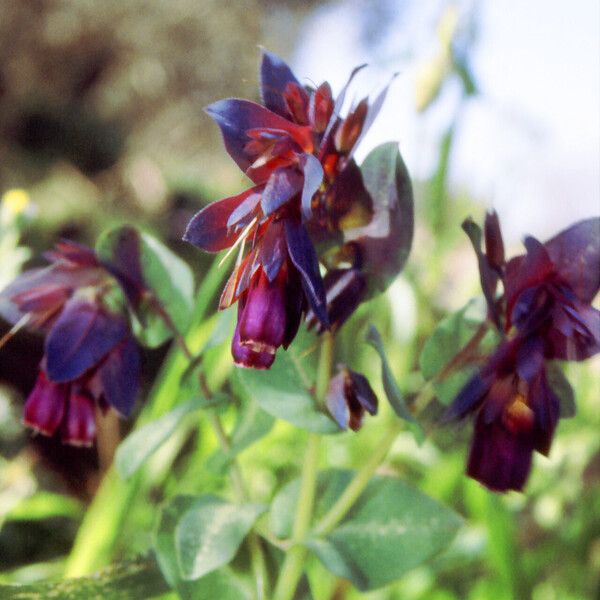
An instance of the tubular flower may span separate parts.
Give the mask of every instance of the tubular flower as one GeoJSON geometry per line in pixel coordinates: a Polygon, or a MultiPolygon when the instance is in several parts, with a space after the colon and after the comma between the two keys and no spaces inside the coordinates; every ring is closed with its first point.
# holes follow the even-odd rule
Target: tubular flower
{"type": "Polygon", "coordinates": [[[372,208],[358,169],[352,157],[355,146],[374,120],[385,97],[385,89],[370,107],[366,97],[341,118],[340,113],[349,83],[362,66],[354,70],[348,83],[335,100],[327,82],[314,89],[303,87],[287,65],[273,54],[264,51],[260,72],[262,105],[243,99],[225,99],[208,106],[206,110],[220,128],[227,152],[255,185],[240,194],[217,201],[197,213],[189,223],[184,239],[206,251],[213,252],[240,247],[240,259],[221,296],[220,309],[239,301],[238,322],[231,350],[236,364],[248,367],[269,368],[279,345],[286,348],[295,336],[303,313],[310,309],[324,330],[330,327],[326,294],[313,239],[334,238],[343,219],[364,224],[371,218],[372,208]]]}
{"type": "Polygon", "coordinates": [[[59,433],[63,442],[75,445],[91,445],[95,438],[95,410],[97,405],[103,412],[112,407],[125,417],[132,411],[139,383],[140,357],[124,313],[107,306],[107,297],[116,284],[90,249],[70,242],[60,242],[54,251],[46,254],[52,265],[23,273],[0,294],[4,316],[12,321],[21,320],[34,330],[41,330],[46,334],[44,354],[36,384],[26,401],[23,420],[26,425],[47,436],[59,433]]]}
{"type": "MultiPolygon", "coordinates": [[[[525,484],[530,470],[533,450],[547,455],[560,414],[559,399],[548,380],[546,361],[555,359],[580,361],[600,352],[600,312],[590,305],[600,287],[600,219],[591,219],[577,223],[543,244],[531,237],[525,239],[526,254],[516,257],[505,263],[503,244],[497,217],[493,212],[486,218],[484,254],[478,249],[481,281],[488,303],[490,319],[499,327],[503,340],[484,366],[462,389],[447,412],[447,419],[459,418],[476,411],[475,432],[466,473],[495,491],[521,490],[525,484]],[[495,296],[497,284],[502,281],[504,292],[500,299],[495,296]]],[[[473,240],[473,223],[467,223],[465,227],[473,240]]]]}

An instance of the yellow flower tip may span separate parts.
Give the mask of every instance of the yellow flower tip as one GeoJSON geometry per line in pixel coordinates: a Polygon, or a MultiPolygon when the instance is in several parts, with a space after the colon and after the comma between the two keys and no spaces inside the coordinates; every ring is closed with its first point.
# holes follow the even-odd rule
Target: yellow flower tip
{"type": "Polygon", "coordinates": [[[9,216],[14,218],[19,216],[26,212],[31,203],[29,193],[23,189],[15,188],[5,192],[2,197],[2,204],[4,209],[8,214],[9,216]]]}

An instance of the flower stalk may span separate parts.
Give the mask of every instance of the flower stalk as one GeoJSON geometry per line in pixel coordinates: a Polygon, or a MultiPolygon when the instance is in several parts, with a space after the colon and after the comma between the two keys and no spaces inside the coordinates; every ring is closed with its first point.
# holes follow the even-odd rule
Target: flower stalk
{"type": "MultiPolygon", "coordinates": [[[[313,515],[321,442],[321,435],[310,432],[308,440],[302,469],[300,493],[292,533],[292,545],[287,553],[279,575],[273,597],[274,600],[290,600],[293,596],[303,571],[307,550],[303,544],[309,531],[313,515]]],[[[334,335],[328,331],[322,338],[315,390],[315,398],[318,404],[323,405],[331,377],[334,357],[334,335]]]]}

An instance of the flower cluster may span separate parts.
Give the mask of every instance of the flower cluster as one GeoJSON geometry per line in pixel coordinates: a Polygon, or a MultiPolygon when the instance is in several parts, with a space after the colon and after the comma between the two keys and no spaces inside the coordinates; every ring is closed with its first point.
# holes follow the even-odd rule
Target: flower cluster
{"type": "MultiPolygon", "coordinates": [[[[502,341],[487,362],[459,393],[447,413],[447,418],[459,418],[476,411],[475,431],[467,467],[467,474],[496,491],[521,490],[529,475],[534,450],[547,456],[560,415],[559,399],[548,378],[548,360],[581,361],[600,352],[600,312],[590,305],[600,287],[600,219],[591,219],[577,223],[543,244],[531,236],[525,239],[526,254],[505,261],[503,243],[497,215],[490,212],[485,221],[485,253],[478,248],[481,283],[488,303],[489,316],[501,332],[502,341]],[[498,282],[502,282],[504,293],[497,299],[496,290],[498,282]]],[[[466,222],[464,227],[473,239],[477,239],[477,229],[473,222],[466,222]]]]}
{"type": "Polygon", "coordinates": [[[74,445],[92,445],[96,432],[96,407],[105,412],[110,406],[123,416],[131,413],[139,385],[140,358],[123,305],[115,300],[116,282],[91,249],[71,242],[62,242],[45,255],[51,263],[48,267],[24,272],[2,291],[0,298],[3,315],[11,322],[24,324],[30,328],[45,333],[45,350],[37,381],[25,404],[24,423],[36,431],[49,436],[59,432],[62,442],[74,445]]]}
{"type": "Polygon", "coordinates": [[[232,344],[232,354],[237,365],[265,369],[272,365],[277,347],[287,348],[295,336],[304,313],[322,330],[341,324],[364,296],[366,284],[356,269],[349,274],[332,268],[323,281],[315,243],[330,247],[340,240],[340,232],[348,228],[368,224],[373,216],[373,203],[363,184],[360,170],[352,158],[354,149],[373,121],[385,98],[386,89],[370,104],[366,98],[351,108],[344,118],[340,116],[348,85],[361,66],[354,70],[347,84],[335,99],[327,82],[314,89],[303,87],[282,59],[264,51],[260,73],[263,105],[240,99],[226,99],[210,105],[206,110],[219,126],[229,155],[255,185],[242,193],[213,203],[196,214],[189,224],[184,239],[209,252],[241,247],[238,262],[221,296],[220,309],[238,302],[238,321],[232,344]],[[339,289],[344,289],[344,299],[339,298],[339,289]]]}

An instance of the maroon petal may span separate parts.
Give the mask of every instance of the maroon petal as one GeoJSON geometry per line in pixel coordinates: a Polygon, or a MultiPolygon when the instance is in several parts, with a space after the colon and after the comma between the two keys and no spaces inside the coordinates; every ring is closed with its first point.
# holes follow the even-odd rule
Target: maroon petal
{"type": "Polygon", "coordinates": [[[96,267],[100,266],[96,253],[90,248],[84,245],[68,240],[62,240],[56,244],[54,249],[45,253],[44,257],[51,262],[61,262],[73,267],[96,267]]]}
{"type": "Polygon", "coordinates": [[[251,129],[278,129],[288,132],[297,143],[303,148],[311,139],[310,128],[297,125],[262,106],[251,101],[233,98],[217,101],[205,108],[206,112],[214,119],[221,129],[226,149],[230,155],[242,170],[246,172],[255,158],[248,155],[245,148],[249,138],[246,132],[251,129]]]}
{"type": "Polygon", "coordinates": [[[303,188],[303,178],[299,173],[292,169],[288,168],[281,168],[275,170],[270,176],[262,194],[261,205],[264,214],[267,216],[274,212],[286,203],[298,193],[303,188]]]}
{"type": "Polygon", "coordinates": [[[482,243],[482,232],[480,227],[470,217],[462,223],[462,228],[468,236],[477,257],[479,270],[481,287],[487,303],[489,316],[499,330],[502,330],[502,325],[496,301],[496,290],[499,279],[499,275],[489,262],[481,247],[482,243]]]}
{"type": "Polygon", "coordinates": [[[208,252],[218,252],[233,245],[240,235],[242,230],[231,228],[228,223],[231,215],[243,202],[257,194],[262,189],[258,186],[249,189],[237,195],[214,202],[207,206],[196,214],[189,223],[182,239],[208,252]]]}
{"type": "Polygon", "coordinates": [[[308,112],[309,120],[315,133],[324,133],[332,117],[334,106],[330,84],[324,82],[311,94],[308,112]]]}
{"type": "Polygon", "coordinates": [[[357,401],[369,414],[373,415],[377,414],[378,406],[378,401],[377,397],[373,391],[367,378],[361,374],[350,369],[348,371],[354,396],[355,396],[357,401]]]}
{"type": "Polygon", "coordinates": [[[262,186],[258,186],[254,188],[255,192],[247,196],[230,214],[226,224],[228,228],[234,226],[238,229],[242,228],[248,224],[255,215],[258,206],[261,200],[262,194],[262,186]]]}
{"type": "Polygon", "coordinates": [[[319,269],[318,259],[313,245],[304,226],[300,223],[286,218],[285,226],[287,245],[290,258],[295,267],[299,271],[304,292],[313,311],[325,329],[330,327],[326,307],[326,297],[325,290],[319,269]]]}
{"type": "Polygon", "coordinates": [[[312,199],[314,195],[318,190],[323,180],[324,174],[323,167],[317,158],[311,154],[304,154],[300,159],[300,164],[304,174],[301,202],[302,212],[305,219],[310,219],[312,215],[312,199]]]}
{"type": "Polygon", "coordinates": [[[600,218],[596,217],[579,222],[560,233],[545,243],[545,247],[559,275],[573,290],[580,300],[591,303],[600,288],[600,218]]]}
{"type": "Polygon", "coordinates": [[[105,400],[123,416],[128,416],[132,411],[139,388],[140,378],[140,358],[137,346],[133,338],[127,337],[118,347],[111,351],[99,369],[98,373],[102,387],[102,394],[105,400]]]}
{"type": "Polygon", "coordinates": [[[505,255],[503,239],[497,212],[494,210],[486,213],[484,228],[485,252],[487,260],[490,266],[500,273],[505,263],[505,255]]]}
{"type": "Polygon", "coordinates": [[[549,256],[544,246],[533,237],[527,237],[525,241],[527,252],[526,256],[521,256],[511,259],[506,266],[504,285],[507,302],[507,314],[511,315],[516,301],[521,292],[527,288],[543,283],[554,271],[554,265],[549,256]]]}
{"type": "Polygon", "coordinates": [[[322,143],[322,147],[326,145],[327,139],[332,132],[334,126],[338,121],[345,99],[349,87],[356,74],[367,66],[366,64],[362,64],[353,69],[346,83],[338,95],[335,101],[330,119],[324,134],[322,143]]]}
{"type": "Polygon", "coordinates": [[[457,419],[462,418],[479,406],[488,392],[491,384],[490,380],[479,373],[467,382],[444,414],[443,421],[448,422],[457,419]]]}
{"type": "Polygon", "coordinates": [[[67,302],[63,311],[46,338],[45,349],[48,378],[57,383],[74,380],[99,363],[109,351],[122,341],[128,334],[128,324],[122,316],[107,311],[100,306],[90,301],[74,298],[67,302]]]}
{"type": "Polygon", "coordinates": [[[377,413],[377,399],[367,379],[362,375],[342,366],[338,375],[331,379],[326,399],[327,408],[338,424],[343,429],[359,430],[362,425],[365,410],[373,415],[377,413]]]}
{"type": "Polygon", "coordinates": [[[91,446],[94,441],[96,433],[95,408],[93,400],[77,386],[73,386],[67,405],[66,417],[63,423],[61,431],[61,441],[66,444],[77,446],[91,446]]]}
{"type": "Polygon", "coordinates": [[[349,404],[346,399],[346,374],[343,370],[331,379],[325,401],[328,411],[342,430],[348,429],[351,417],[349,404]]]}
{"type": "Polygon", "coordinates": [[[241,367],[259,369],[269,369],[275,360],[275,354],[264,352],[255,352],[250,347],[241,344],[239,332],[239,321],[233,336],[231,349],[235,364],[241,367]]]}
{"type": "Polygon", "coordinates": [[[389,83],[384,88],[370,105],[366,117],[362,126],[361,132],[352,149],[349,156],[352,157],[356,149],[371,127],[383,106],[389,87],[398,74],[396,72],[392,77],[389,83]]]}
{"type": "Polygon", "coordinates": [[[264,49],[262,51],[262,60],[260,70],[260,86],[261,98],[265,106],[270,110],[284,117],[289,115],[284,97],[284,93],[288,84],[292,83],[301,88],[301,84],[296,78],[288,65],[278,56],[264,49]]]}
{"type": "Polygon", "coordinates": [[[287,249],[284,229],[281,221],[276,222],[272,221],[268,226],[260,242],[258,253],[258,261],[261,265],[269,281],[273,281],[277,276],[285,259],[287,258],[287,249]]]}
{"type": "Polygon", "coordinates": [[[42,370],[40,370],[35,386],[27,398],[24,408],[23,422],[26,426],[30,427],[36,431],[48,436],[53,435],[62,421],[65,410],[65,405],[69,392],[69,385],[65,384],[57,384],[49,381],[42,370]]]}
{"type": "Polygon", "coordinates": [[[98,267],[88,268],[66,268],[58,263],[48,267],[26,271],[16,278],[0,292],[0,315],[13,324],[20,320],[26,313],[33,311],[34,320],[29,324],[33,328],[46,324],[46,319],[61,308],[65,300],[71,296],[75,289],[96,285],[108,276],[107,272],[103,269],[98,267]]]}
{"type": "Polygon", "coordinates": [[[564,305],[557,308],[553,313],[553,323],[546,336],[546,357],[550,359],[577,361],[585,360],[600,352],[600,311],[588,305],[578,302],[575,308],[564,305]]]}
{"type": "Polygon", "coordinates": [[[336,130],[334,137],[334,142],[336,150],[342,154],[349,154],[357,143],[363,129],[368,109],[368,101],[365,97],[356,107],[356,108],[345,117],[336,130]]]}
{"type": "Polygon", "coordinates": [[[294,83],[287,83],[284,93],[284,99],[287,112],[291,117],[293,121],[299,124],[306,125],[309,123],[308,115],[309,95],[303,87],[294,83]]]}
{"type": "Polygon", "coordinates": [[[56,284],[48,283],[48,284],[24,291],[14,295],[11,299],[17,305],[22,313],[27,313],[31,312],[40,313],[53,313],[60,309],[69,297],[72,291],[63,286],[56,284]]]}
{"type": "Polygon", "coordinates": [[[498,420],[486,425],[480,417],[476,422],[474,436],[470,452],[467,469],[467,475],[478,481],[493,491],[504,492],[511,490],[521,491],[526,483],[531,467],[534,444],[534,438],[528,433],[516,434],[506,429],[498,420]]]}
{"type": "MultiPolygon", "coordinates": [[[[366,296],[367,284],[365,276],[357,268],[335,269],[328,271],[323,280],[326,291],[326,298],[329,323],[339,328],[353,313],[366,296]]],[[[309,311],[306,318],[309,329],[317,324],[317,320],[313,312],[309,311]]],[[[317,331],[322,332],[321,326],[317,326],[317,331]]]]}
{"type": "Polygon", "coordinates": [[[302,285],[300,276],[297,270],[288,262],[285,266],[287,273],[285,292],[286,328],[282,345],[284,349],[287,349],[297,334],[302,319],[302,315],[305,308],[305,297],[302,290],[302,285]]]}
{"type": "Polygon", "coordinates": [[[238,320],[240,341],[244,345],[249,346],[251,350],[261,353],[265,352],[274,354],[277,348],[283,344],[286,326],[285,287],[285,279],[282,272],[275,281],[270,282],[262,269],[256,274],[247,294],[245,304],[238,320]]]}

